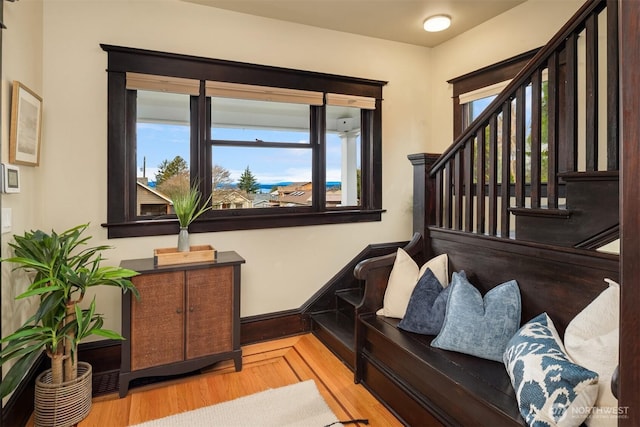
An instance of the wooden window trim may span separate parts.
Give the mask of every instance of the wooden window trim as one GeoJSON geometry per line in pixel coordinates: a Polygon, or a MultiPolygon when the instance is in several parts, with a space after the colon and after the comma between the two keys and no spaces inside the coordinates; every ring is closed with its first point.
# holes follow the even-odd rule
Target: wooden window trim
{"type": "Polygon", "coordinates": [[[538,52],[539,48],[537,48],[526,52],[455,78],[446,81],[453,86],[453,103],[454,131],[454,139],[458,137],[463,131],[463,115],[462,106],[459,100],[460,95],[466,93],[514,78],[516,75],[533,56],[538,52]]]}
{"type": "MultiPolygon", "coordinates": [[[[179,228],[177,220],[139,220],[135,215],[136,194],[135,190],[136,172],[134,144],[127,143],[127,135],[135,135],[135,124],[127,119],[127,111],[135,107],[135,97],[126,88],[126,73],[137,73],[200,80],[203,86],[207,80],[309,91],[342,94],[375,99],[375,110],[363,110],[362,114],[370,119],[370,127],[361,131],[372,142],[363,148],[362,177],[362,200],[360,208],[328,208],[317,202],[310,208],[287,208],[238,210],[224,214],[216,213],[197,220],[190,227],[191,232],[207,232],[376,221],[381,221],[382,207],[382,149],[381,112],[382,88],[387,82],[381,81],[192,56],[101,44],[102,49],[108,53],[108,151],[107,222],[102,225],[108,229],[108,237],[113,238],[176,234],[179,228]]],[[[199,172],[205,170],[205,164],[211,164],[210,151],[200,145],[210,139],[210,135],[196,135],[192,132],[192,152],[192,162],[199,172]]],[[[197,123],[206,120],[207,106],[203,97],[192,97],[192,108],[197,108],[197,117],[192,117],[192,129],[202,129],[197,123]]],[[[324,157],[320,154],[314,162],[314,182],[324,182],[324,157]]],[[[324,107],[316,107],[316,120],[324,120],[324,107]]],[[[314,194],[319,202],[325,197],[317,188],[314,194]]],[[[209,182],[209,188],[203,187],[204,192],[211,191],[209,182]]],[[[323,134],[310,137],[324,138],[323,134]]]]}

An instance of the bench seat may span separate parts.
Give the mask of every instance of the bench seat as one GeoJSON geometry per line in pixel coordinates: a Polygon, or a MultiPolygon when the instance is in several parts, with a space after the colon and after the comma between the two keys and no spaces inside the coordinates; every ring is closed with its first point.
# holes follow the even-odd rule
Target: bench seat
{"type": "Polygon", "coordinates": [[[377,393],[387,393],[382,400],[388,402],[404,422],[414,426],[433,425],[437,422],[445,425],[484,426],[526,426],[519,412],[514,392],[508,375],[502,363],[483,359],[472,356],[431,347],[430,343],[435,337],[403,331],[397,328],[399,320],[375,315],[368,315],[360,318],[363,345],[360,370],[363,382],[367,385],[372,383],[388,382],[374,387],[377,393]]]}

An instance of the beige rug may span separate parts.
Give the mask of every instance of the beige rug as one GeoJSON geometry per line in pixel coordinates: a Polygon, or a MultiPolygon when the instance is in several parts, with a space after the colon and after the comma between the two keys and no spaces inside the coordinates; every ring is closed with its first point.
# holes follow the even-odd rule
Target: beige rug
{"type": "Polygon", "coordinates": [[[226,427],[245,426],[249,427],[292,426],[307,427],[342,426],[320,394],[313,380],[307,381],[258,393],[226,402],[138,424],[134,427],[202,427],[207,426],[226,427]]]}

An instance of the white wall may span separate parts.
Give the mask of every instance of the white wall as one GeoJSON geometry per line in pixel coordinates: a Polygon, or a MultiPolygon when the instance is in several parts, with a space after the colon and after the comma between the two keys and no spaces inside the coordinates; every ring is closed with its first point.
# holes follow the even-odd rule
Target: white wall
{"type": "MultiPolygon", "coordinates": [[[[68,0],[44,2],[44,30],[43,88],[46,144],[43,148],[39,184],[43,213],[42,227],[61,229],[91,221],[90,231],[95,243],[106,243],[116,247],[106,255],[114,266],[123,259],[150,257],[154,248],[175,246],[177,236],[106,240],[107,231],[99,225],[106,221],[107,89],[107,54],[99,47],[102,43],[255,63],[389,81],[383,92],[383,205],[386,210],[382,222],[197,234],[191,234],[192,244],[210,243],[219,250],[235,250],[248,261],[242,268],[241,315],[248,316],[300,307],[348,261],[369,243],[409,239],[411,234],[412,169],[406,155],[422,150],[429,131],[427,123],[428,111],[429,49],[324,30],[225,11],[175,0],[152,1],[68,0]]],[[[97,308],[107,316],[106,327],[120,330],[120,296],[116,289],[101,291],[97,308]]]]}
{"type": "MultiPolygon", "coordinates": [[[[41,96],[43,91],[42,68],[42,19],[43,5],[41,0],[28,0],[20,3],[4,2],[4,23],[8,28],[3,30],[2,69],[0,116],[1,158],[3,163],[9,161],[9,143],[12,82],[18,80],[41,96]]],[[[1,206],[12,210],[12,232],[0,235],[1,257],[9,256],[7,243],[14,232],[19,234],[39,225],[43,216],[40,200],[40,186],[42,171],[37,167],[20,166],[22,191],[18,194],[1,195],[1,206]]],[[[3,337],[12,332],[24,322],[33,313],[33,302],[26,300],[14,301],[15,296],[23,292],[28,283],[23,274],[12,273],[11,268],[6,262],[1,265],[1,301],[2,307],[1,332],[3,337]]],[[[2,367],[4,375],[11,364],[2,367]]]]}
{"type": "Polygon", "coordinates": [[[442,152],[452,143],[453,133],[452,85],[447,84],[448,80],[509,58],[519,54],[545,45],[584,3],[584,0],[530,0],[432,49],[433,83],[430,110],[430,123],[438,123],[438,126],[432,126],[428,144],[436,152],[442,152]]]}
{"type": "MultiPolygon", "coordinates": [[[[4,21],[8,28],[3,33],[2,104],[2,128],[1,132],[2,142],[2,162],[9,162],[9,145],[11,98],[13,81],[18,80],[36,93],[41,94],[43,90],[42,77],[42,1],[25,1],[21,7],[13,3],[4,4],[4,21]]],[[[2,207],[12,209],[12,232],[2,235],[2,257],[8,256],[8,243],[13,233],[21,233],[39,224],[41,218],[40,191],[39,181],[42,174],[39,167],[20,166],[22,192],[18,194],[2,194],[2,207]]],[[[5,262],[2,266],[2,332],[4,337],[7,325],[19,326],[26,317],[26,312],[20,308],[27,302],[14,303],[13,298],[23,290],[24,281],[18,281],[18,286],[8,286],[10,271],[9,266],[5,262]]]]}

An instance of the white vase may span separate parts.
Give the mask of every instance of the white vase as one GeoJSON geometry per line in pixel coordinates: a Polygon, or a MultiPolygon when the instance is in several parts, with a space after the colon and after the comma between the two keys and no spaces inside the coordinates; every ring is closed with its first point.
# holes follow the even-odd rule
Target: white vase
{"type": "Polygon", "coordinates": [[[189,237],[188,228],[186,227],[181,227],[178,236],[178,251],[181,252],[190,252],[189,237]]]}

